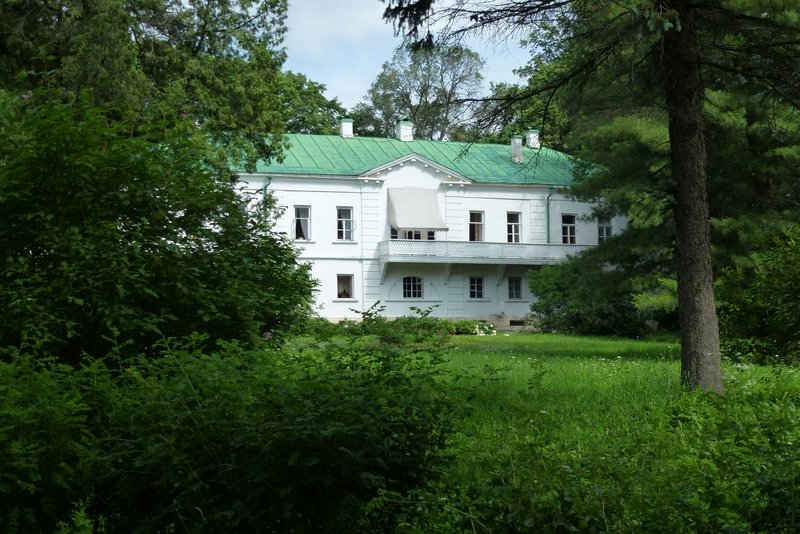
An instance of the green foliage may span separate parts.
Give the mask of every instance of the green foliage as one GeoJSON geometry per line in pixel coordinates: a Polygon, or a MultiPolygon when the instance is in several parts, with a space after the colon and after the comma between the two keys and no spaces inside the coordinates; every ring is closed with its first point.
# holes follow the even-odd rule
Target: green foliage
{"type": "Polygon", "coordinates": [[[12,364],[0,362],[0,530],[8,533],[53,532],[59,520],[69,518],[75,503],[86,496],[86,485],[92,483],[87,468],[92,453],[88,450],[87,421],[89,407],[73,384],[71,369],[65,366],[36,364],[31,358],[19,358],[12,364]]]}
{"type": "Polygon", "coordinates": [[[632,301],[633,288],[630,279],[624,271],[616,269],[608,269],[589,254],[580,257],[559,265],[549,266],[530,272],[529,281],[532,293],[538,298],[531,306],[533,315],[542,329],[583,334],[604,334],[636,337],[642,333],[644,326],[644,318],[637,310],[632,301]]]}
{"type": "Polygon", "coordinates": [[[800,244],[796,230],[788,230],[768,251],[752,255],[753,266],[741,266],[727,271],[719,284],[721,327],[723,335],[730,339],[727,354],[734,359],[745,359],[758,362],[778,359],[787,363],[800,363],[800,255],[800,244]]]}
{"type": "Polygon", "coordinates": [[[410,532],[791,532],[797,531],[800,472],[794,448],[798,437],[800,376],[795,369],[742,366],[726,368],[726,397],[690,392],[679,387],[677,345],[536,334],[489,338],[459,338],[451,360],[453,372],[462,374],[467,367],[503,367],[492,382],[482,381],[480,389],[461,388],[460,397],[464,415],[453,438],[457,459],[441,481],[408,495],[385,494],[375,505],[406,522],[398,527],[410,532]],[[650,358],[661,351],[667,358],[650,358]]]}
{"type": "Polygon", "coordinates": [[[357,337],[345,332],[326,340],[303,337],[278,349],[246,350],[237,344],[220,344],[215,351],[206,351],[203,336],[165,341],[158,359],[137,359],[114,367],[97,362],[73,370],[63,365],[37,365],[28,357],[0,364],[3,432],[0,441],[0,525],[7,532],[53,531],[57,525],[91,524],[109,531],[144,532],[339,532],[354,528],[368,503],[382,490],[402,494],[436,479],[447,456],[445,446],[451,423],[449,399],[437,379],[445,347],[440,340],[408,325],[390,329],[407,343],[393,346],[382,339],[388,332],[376,315],[357,337]]]}
{"type": "Polygon", "coordinates": [[[416,138],[442,140],[449,139],[454,129],[465,121],[464,116],[467,110],[466,100],[475,97],[482,78],[483,61],[478,54],[464,47],[443,45],[423,50],[413,50],[402,44],[395,51],[391,61],[384,63],[381,72],[371,86],[364,100],[352,110],[355,132],[359,135],[386,137],[393,137],[395,124],[400,120],[413,121],[416,138]]]}
{"type": "Polygon", "coordinates": [[[190,121],[199,126],[214,143],[206,158],[222,170],[233,164],[253,169],[257,159],[280,158],[285,141],[283,135],[288,129],[322,131],[329,128],[342,106],[322,95],[324,88],[299,74],[281,72],[286,53],[282,48],[287,0],[235,0],[220,2],[157,0],[142,2],[58,0],[45,4],[11,0],[0,5],[0,87],[22,94],[38,87],[61,87],[73,92],[90,90],[97,103],[112,105],[109,116],[131,120],[135,126],[157,122],[190,121]]]}
{"type": "Polygon", "coordinates": [[[88,105],[86,95],[75,96],[36,92],[29,100],[3,97],[0,127],[6,138],[0,150],[0,307],[6,319],[0,327],[0,347],[18,346],[73,362],[85,355],[104,356],[113,346],[126,353],[150,352],[161,337],[205,332],[211,340],[232,338],[254,343],[265,331],[277,336],[306,313],[311,286],[306,267],[297,265],[296,250],[273,229],[269,205],[250,205],[222,175],[201,164],[208,152],[204,138],[192,124],[154,124],[132,135],[128,122],[108,121],[105,110],[88,105]]]}

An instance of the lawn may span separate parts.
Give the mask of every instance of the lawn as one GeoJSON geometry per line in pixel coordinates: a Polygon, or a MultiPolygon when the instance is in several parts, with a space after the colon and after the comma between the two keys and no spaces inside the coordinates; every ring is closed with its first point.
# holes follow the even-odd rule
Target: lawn
{"type": "MultiPolygon", "coordinates": [[[[796,369],[726,365],[727,396],[686,392],[679,384],[679,347],[677,343],[537,334],[511,335],[454,338],[446,377],[459,414],[453,445],[455,460],[445,475],[446,487],[438,496],[455,517],[461,517],[466,529],[485,532],[560,531],[698,532],[749,531],[791,532],[800,527],[800,460],[794,444],[800,439],[798,405],[800,398],[800,377],[796,369]]],[[[431,522],[418,529],[436,529],[431,522]]]]}

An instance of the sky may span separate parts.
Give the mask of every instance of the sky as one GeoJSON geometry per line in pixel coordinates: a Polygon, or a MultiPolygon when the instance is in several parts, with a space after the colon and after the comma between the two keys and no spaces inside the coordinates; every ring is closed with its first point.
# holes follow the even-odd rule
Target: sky
{"type": "MultiPolygon", "coordinates": [[[[401,37],[395,37],[392,26],[381,18],[386,5],[378,0],[290,0],[287,22],[288,30],[285,41],[288,57],[283,69],[303,74],[312,81],[325,84],[327,98],[337,98],[348,111],[364,98],[371,84],[380,72],[383,63],[390,60],[394,50],[401,42],[401,37]]],[[[530,55],[512,42],[497,44],[473,40],[466,43],[487,61],[483,74],[486,94],[488,94],[488,82],[519,82],[512,70],[525,64],[530,55]]]]}

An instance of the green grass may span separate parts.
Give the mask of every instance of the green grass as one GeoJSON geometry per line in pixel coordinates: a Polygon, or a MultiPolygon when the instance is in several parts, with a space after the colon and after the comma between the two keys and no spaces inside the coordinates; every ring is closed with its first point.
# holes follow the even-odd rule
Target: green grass
{"type": "Polygon", "coordinates": [[[465,382],[456,391],[465,414],[458,448],[464,452],[461,469],[468,474],[495,468],[490,463],[516,444],[555,443],[572,450],[592,448],[632,432],[640,432],[662,424],[676,398],[684,394],[679,385],[679,347],[674,343],[542,334],[483,337],[457,337],[454,341],[456,347],[450,358],[451,372],[465,382]]]}
{"type": "Polygon", "coordinates": [[[679,345],[672,341],[644,341],[537,334],[456,338],[448,365],[452,394],[460,411],[452,444],[456,459],[446,476],[450,488],[460,487],[468,497],[461,497],[461,512],[475,517],[469,528],[486,531],[520,531],[529,526],[539,531],[619,531],[710,532],[725,528],[748,532],[756,524],[769,531],[790,531],[800,523],[794,503],[800,496],[800,466],[794,444],[799,438],[800,375],[796,369],[730,365],[725,367],[726,397],[686,391],[679,384],[679,345]],[[774,496],[765,489],[764,480],[782,480],[774,496]]]}

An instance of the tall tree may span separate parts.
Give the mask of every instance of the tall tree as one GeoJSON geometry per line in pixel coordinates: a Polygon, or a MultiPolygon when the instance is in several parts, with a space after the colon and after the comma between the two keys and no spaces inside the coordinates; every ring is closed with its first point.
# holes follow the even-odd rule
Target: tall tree
{"type": "Polygon", "coordinates": [[[230,0],[215,2],[204,0],[163,0],[124,2],[117,0],[20,0],[0,3],[0,87],[22,92],[43,85],[63,87],[75,93],[90,88],[97,104],[113,104],[113,116],[131,120],[134,127],[143,123],[189,119],[202,127],[218,149],[213,162],[223,169],[231,161],[252,167],[258,158],[278,158],[284,145],[283,133],[289,128],[316,129],[317,114],[336,110],[336,105],[321,96],[322,86],[280,70],[286,56],[282,47],[288,0],[230,0]]]}
{"type": "Polygon", "coordinates": [[[455,128],[469,120],[469,108],[467,101],[477,96],[482,79],[481,73],[484,63],[478,54],[464,47],[440,44],[427,49],[417,49],[404,45],[397,48],[391,61],[384,63],[382,70],[370,87],[365,102],[360,103],[353,111],[357,132],[363,135],[391,136],[397,120],[406,119],[413,121],[416,136],[424,139],[441,140],[449,138],[455,128]]]}
{"type": "MultiPolygon", "coordinates": [[[[432,17],[446,19],[449,33],[459,34],[482,30],[533,29],[537,27],[553,40],[547,48],[564,61],[563,70],[540,80],[530,91],[531,95],[545,93],[588,80],[599,73],[610,75],[634,72],[648,81],[654,92],[654,104],[664,107],[668,123],[671,172],[675,190],[676,254],[682,347],[682,381],[688,386],[723,392],[719,344],[719,333],[713,291],[706,169],[706,141],[702,113],[705,90],[710,84],[737,79],[797,106],[800,71],[800,8],[797,1],[725,0],[698,3],[687,0],[629,0],[625,2],[574,0],[535,0],[528,2],[505,0],[482,2],[431,0],[389,0],[384,16],[418,40],[420,27],[428,27],[432,17]]],[[[432,42],[429,34],[422,41],[432,42]]]]}

